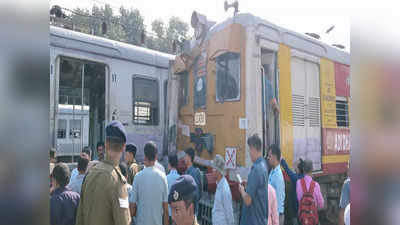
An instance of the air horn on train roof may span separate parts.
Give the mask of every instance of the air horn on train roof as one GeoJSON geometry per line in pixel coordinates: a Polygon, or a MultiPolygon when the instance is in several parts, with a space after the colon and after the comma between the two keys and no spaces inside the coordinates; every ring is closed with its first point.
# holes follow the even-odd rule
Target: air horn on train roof
{"type": "Polygon", "coordinates": [[[224,2],[224,6],[225,12],[230,8],[233,7],[235,9],[234,14],[235,15],[239,12],[238,9],[238,2],[237,0],[235,1],[234,2],[230,4],[229,5],[227,1],[224,2]]]}

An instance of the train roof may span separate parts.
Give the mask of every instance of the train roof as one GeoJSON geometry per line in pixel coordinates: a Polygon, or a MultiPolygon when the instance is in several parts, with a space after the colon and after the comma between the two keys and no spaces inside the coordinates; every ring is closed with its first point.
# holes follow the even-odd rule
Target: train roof
{"type": "Polygon", "coordinates": [[[223,29],[229,25],[233,23],[238,23],[245,27],[254,27],[259,28],[258,33],[262,35],[265,39],[266,36],[270,41],[287,45],[294,49],[296,49],[313,55],[330,59],[343,64],[350,65],[350,55],[348,52],[341,50],[315,39],[294,31],[289,30],[285,28],[278,26],[263,19],[253,15],[249,13],[239,13],[234,16],[229,18],[222,22],[216,24],[212,26],[206,36],[206,40],[210,38],[213,34],[223,29]]]}
{"type": "Polygon", "coordinates": [[[114,58],[157,67],[167,69],[169,66],[169,61],[174,60],[175,56],[173,55],[141,47],[104,38],[70,30],[54,26],[50,26],[50,46],[65,48],[114,58]]]}

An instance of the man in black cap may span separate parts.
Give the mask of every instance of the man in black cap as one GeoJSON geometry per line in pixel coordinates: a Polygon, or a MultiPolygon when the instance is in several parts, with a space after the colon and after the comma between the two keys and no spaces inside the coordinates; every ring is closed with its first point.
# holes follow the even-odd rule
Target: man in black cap
{"type": "Polygon", "coordinates": [[[172,212],[172,219],[176,225],[198,225],[195,215],[195,212],[196,184],[192,176],[188,175],[181,175],[171,187],[168,198],[168,202],[171,208],[172,212]]]}
{"type": "Polygon", "coordinates": [[[126,138],[126,133],[122,124],[118,121],[112,121],[106,128],[106,140],[105,145],[106,151],[105,160],[94,167],[89,171],[82,185],[81,194],[81,200],[78,209],[76,225],[126,225],[130,224],[131,218],[129,210],[127,183],[119,168],[119,161],[125,148],[126,138]]]}

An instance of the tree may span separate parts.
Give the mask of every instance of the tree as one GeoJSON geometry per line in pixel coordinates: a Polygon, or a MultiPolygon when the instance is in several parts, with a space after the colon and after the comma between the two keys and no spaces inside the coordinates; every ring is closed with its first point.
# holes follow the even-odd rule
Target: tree
{"type": "Polygon", "coordinates": [[[133,44],[136,45],[141,45],[141,35],[143,31],[145,31],[144,19],[141,15],[139,11],[135,9],[128,10],[121,6],[120,11],[120,16],[119,18],[123,28],[127,36],[127,43],[133,44]]]}
{"type": "Polygon", "coordinates": [[[69,19],[72,24],[74,25],[75,29],[85,33],[91,33],[91,31],[90,26],[87,26],[87,25],[92,23],[92,19],[90,17],[91,15],[89,11],[90,10],[77,8],[73,11],[76,13],[71,14],[69,19]]]}
{"type": "Polygon", "coordinates": [[[109,27],[109,29],[107,33],[107,38],[118,41],[123,42],[128,42],[128,36],[122,26],[118,24],[113,24],[111,23],[109,27]]]}
{"type": "Polygon", "coordinates": [[[179,40],[179,41],[187,38],[188,35],[187,34],[189,28],[188,24],[181,20],[180,18],[176,17],[171,17],[169,21],[169,25],[167,29],[167,39],[171,40],[179,40]]]}
{"type": "Polygon", "coordinates": [[[163,21],[159,19],[157,19],[153,21],[151,25],[152,25],[152,31],[156,33],[158,38],[160,38],[164,37],[165,31],[165,26],[163,21]]]}
{"type": "MultiPolygon", "coordinates": [[[[75,8],[73,12],[68,19],[74,24],[75,30],[86,33],[107,38],[118,41],[125,42],[130,44],[142,46],[142,34],[146,29],[143,17],[137,9],[127,9],[121,6],[119,10],[119,14],[114,14],[113,9],[107,4],[103,7],[101,7],[94,5],[90,12],[88,9],[80,8],[75,8]],[[102,27],[103,21],[107,26],[107,30],[106,34],[102,34],[102,27]]],[[[155,33],[155,35],[147,34],[145,40],[144,47],[168,53],[173,53],[172,45],[174,40],[182,41],[189,38],[188,34],[189,26],[184,21],[177,17],[171,17],[169,20],[167,26],[162,20],[158,19],[154,20],[151,25],[151,33],[155,33]]]]}
{"type": "Polygon", "coordinates": [[[163,21],[158,19],[157,19],[152,22],[152,33],[153,31],[156,35],[157,36],[149,35],[146,39],[146,47],[150,48],[151,49],[160,51],[165,52],[169,52],[168,45],[169,44],[165,42],[166,35],[165,34],[165,25],[163,21]]]}
{"type": "Polygon", "coordinates": [[[152,30],[156,35],[156,37],[149,38],[145,45],[149,48],[160,51],[168,53],[174,53],[172,48],[174,40],[180,41],[187,40],[189,37],[188,32],[189,28],[188,24],[183,21],[177,17],[170,17],[167,28],[162,20],[157,19],[152,22],[152,30]]]}
{"type": "Polygon", "coordinates": [[[103,16],[102,9],[95,5],[92,7],[92,11],[90,19],[91,20],[89,25],[93,30],[93,34],[96,35],[101,35],[101,24],[103,20],[102,17],[103,16]]]}

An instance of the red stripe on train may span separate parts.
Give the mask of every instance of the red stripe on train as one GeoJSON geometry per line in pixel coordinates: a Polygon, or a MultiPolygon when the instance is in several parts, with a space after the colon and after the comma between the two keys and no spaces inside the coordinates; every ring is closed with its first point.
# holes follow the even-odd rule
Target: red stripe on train
{"type": "Polygon", "coordinates": [[[337,174],[344,173],[347,171],[347,162],[342,162],[344,163],[333,163],[323,164],[322,167],[323,171],[323,175],[337,174]]]}

